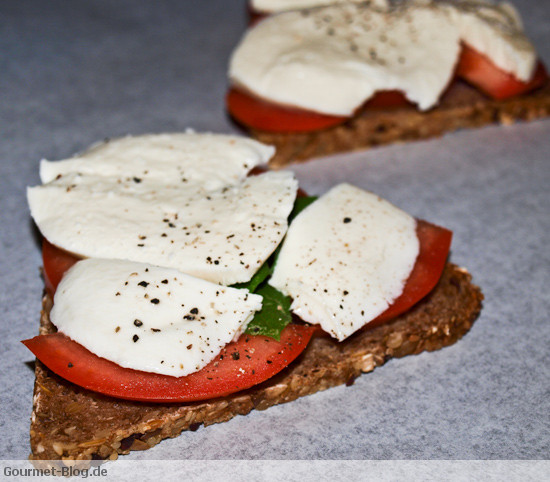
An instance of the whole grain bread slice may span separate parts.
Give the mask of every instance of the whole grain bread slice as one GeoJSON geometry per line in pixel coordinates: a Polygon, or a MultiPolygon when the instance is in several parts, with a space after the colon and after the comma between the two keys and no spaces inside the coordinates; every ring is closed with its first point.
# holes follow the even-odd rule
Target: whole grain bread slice
{"type": "MultiPolygon", "coordinates": [[[[33,410],[30,432],[32,454],[29,458],[37,460],[79,459],[113,459],[132,450],[148,449],[165,438],[178,436],[183,430],[196,430],[201,424],[208,425],[229,420],[237,415],[245,415],[253,409],[262,410],[276,404],[283,403],[341,384],[350,384],[362,373],[371,371],[391,358],[435,350],[454,343],[470,329],[481,308],[483,296],[479,288],[472,284],[470,274],[465,270],[448,263],[438,284],[431,294],[405,314],[386,324],[367,330],[360,331],[341,343],[324,336],[314,338],[300,357],[274,378],[243,392],[210,401],[183,404],[162,404],[142,403],[113,399],[78,387],[58,377],[37,360],[33,410]]],[[[40,334],[55,332],[48,315],[53,301],[47,295],[43,301],[40,334]]]]}
{"type": "Polygon", "coordinates": [[[492,100],[464,82],[455,80],[442,97],[438,106],[426,112],[421,112],[411,106],[389,109],[363,110],[360,114],[341,125],[318,131],[302,133],[274,133],[251,129],[249,133],[258,140],[276,147],[276,153],[270,162],[271,167],[280,167],[292,162],[301,162],[311,158],[399,142],[418,140],[441,136],[445,133],[464,128],[473,128],[496,123],[509,124],[519,121],[530,121],[550,115],[550,81],[534,92],[504,100],[492,100]]]}

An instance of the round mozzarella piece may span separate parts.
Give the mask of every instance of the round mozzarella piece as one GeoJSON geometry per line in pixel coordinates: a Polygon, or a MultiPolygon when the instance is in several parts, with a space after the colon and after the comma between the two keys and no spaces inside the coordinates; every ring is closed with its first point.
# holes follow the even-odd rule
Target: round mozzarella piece
{"type": "Polygon", "coordinates": [[[56,292],[50,316],[53,324],[62,332],[92,352],[123,367],[179,377],[200,370],[219,354],[222,348],[241,334],[256,311],[261,309],[262,297],[244,290],[220,286],[182,273],[176,270],[120,260],[89,259],[78,262],[66,273],[56,292]]]}
{"type": "Polygon", "coordinates": [[[315,324],[320,324],[325,331],[341,341],[386,310],[391,303],[401,294],[419,253],[419,243],[416,233],[416,222],[414,218],[377,196],[348,184],[342,184],[335,187],[300,213],[291,224],[277,260],[273,275],[269,283],[293,299],[291,308],[302,320],[315,324]]]}

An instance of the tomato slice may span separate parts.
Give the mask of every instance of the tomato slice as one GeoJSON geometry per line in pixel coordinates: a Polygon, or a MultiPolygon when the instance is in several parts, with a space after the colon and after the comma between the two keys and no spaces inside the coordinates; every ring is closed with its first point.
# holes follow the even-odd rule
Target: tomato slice
{"type": "MultiPolygon", "coordinates": [[[[226,99],[227,108],[232,117],[240,123],[248,127],[271,132],[305,132],[329,128],[343,123],[352,116],[336,116],[318,113],[303,109],[284,106],[264,100],[234,87],[229,90],[226,99]]],[[[376,92],[359,110],[366,109],[386,109],[412,105],[401,91],[394,90],[376,92]]]]}
{"type": "Polygon", "coordinates": [[[42,247],[42,251],[45,285],[47,291],[52,297],[65,272],[74,264],[81,259],[74,255],[55,246],[44,238],[43,237],[42,247]]]}
{"type": "Polygon", "coordinates": [[[387,90],[376,92],[365,104],[364,109],[388,109],[409,106],[414,106],[414,104],[405,97],[404,93],[398,90],[387,90]]]}
{"type": "Polygon", "coordinates": [[[514,77],[513,75],[502,70],[498,67],[488,58],[467,45],[463,45],[462,51],[457,66],[456,75],[479,89],[490,97],[496,100],[501,100],[526,93],[542,86],[548,81],[548,75],[543,64],[539,60],[534,74],[531,80],[527,82],[523,82],[514,77]]]}
{"type": "Polygon", "coordinates": [[[446,229],[422,220],[417,220],[417,235],[420,242],[420,250],[415,264],[402,293],[385,311],[367,325],[371,327],[376,326],[405,312],[431,292],[439,280],[444,269],[450,248],[452,237],[452,232],[446,229]]]}
{"type": "Polygon", "coordinates": [[[81,387],[117,398],[140,401],[155,402],[192,402],[220,397],[249,388],[273,376],[287,366],[304,350],[316,328],[312,326],[290,324],[282,331],[280,342],[265,336],[242,335],[238,340],[227,345],[217,357],[202,370],[183,377],[174,377],[124,368],[103,358],[97,356],[79,344],[60,333],[38,336],[23,342],[48,368],[63,378],[81,387]]]}
{"type": "Polygon", "coordinates": [[[227,108],[232,117],[239,122],[249,127],[267,131],[280,132],[303,132],[327,128],[345,122],[349,117],[322,114],[297,108],[289,107],[269,102],[247,93],[233,86],[229,91],[226,97],[227,108]]]}

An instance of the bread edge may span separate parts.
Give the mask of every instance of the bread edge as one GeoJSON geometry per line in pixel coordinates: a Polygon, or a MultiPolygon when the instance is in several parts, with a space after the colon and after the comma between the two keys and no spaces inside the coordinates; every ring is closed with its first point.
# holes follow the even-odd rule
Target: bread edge
{"type": "Polygon", "coordinates": [[[276,153],[269,163],[271,168],[280,168],[292,163],[303,162],[313,158],[366,149],[384,145],[434,138],[462,129],[476,128],[493,124],[509,125],[519,121],[531,121],[550,116],[550,79],[544,86],[530,93],[503,100],[494,100],[487,97],[462,81],[455,81],[444,95],[439,105],[428,111],[422,112],[411,106],[393,109],[364,111],[359,115],[340,125],[317,131],[301,133],[275,133],[242,127],[250,136],[261,142],[276,147],[276,153]]]}

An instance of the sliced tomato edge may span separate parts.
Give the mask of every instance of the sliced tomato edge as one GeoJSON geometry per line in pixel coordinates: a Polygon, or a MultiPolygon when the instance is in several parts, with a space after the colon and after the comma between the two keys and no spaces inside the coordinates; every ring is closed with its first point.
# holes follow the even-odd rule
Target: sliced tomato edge
{"type": "Polygon", "coordinates": [[[540,59],[537,59],[531,78],[527,81],[522,81],[516,78],[512,73],[504,71],[500,68],[486,55],[478,51],[463,41],[461,51],[456,65],[455,76],[456,77],[471,85],[479,91],[494,100],[500,101],[528,94],[544,86],[548,82],[549,77],[544,64],[540,59]],[[486,82],[489,77],[493,78],[491,87],[491,82],[486,82]],[[470,70],[473,64],[473,72],[470,70]]]}
{"type": "Polygon", "coordinates": [[[307,132],[321,130],[341,124],[348,120],[353,116],[342,116],[319,113],[305,109],[271,102],[253,94],[237,86],[231,86],[226,94],[226,106],[231,117],[238,123],[248,127],[270,132],[307,132]]]}
{"type": "Polygon", "coordinates": [[[451,230],[417,218],[417,234],[420,239],[425,239],[422,234],[428,231],[433,237],[420,245],[420,251],[412,271],[404,285],[413,287],[412,293],[404,291],[400,296],[396,298],[386,310],[373,320],[364,326],[369,329],[385,323],[410,310],[431,293],[441,278],[444,269],[449,255],[453,234],[451,230]],[[426,276],[426,267],[429,266],[429,283],[419,283],[418,280],[426,276]],[[404,310],[395,309],[394,307],[404,303],[408,307],[404,310]],[[416,288],[422,286],[422,289],[416,288]],[[432,238],[436,235],[436,239],[432,238]]]}
{"type": "MultiPolygon", "coordinates": [[[[59,376],[80,387],[115,398],[127,400],[158,403],[169,403],[198,402],[227,396],[259,384],[283,370],[299,356],[307,346],[312,336],[317,330],[316,326],[291,324],[286,327],[286,340],[284,330],[280,342],[264,336],[244,334],[240,337],[260,343],[268,342],[277,345],[277,356],[286,356],[276,371],[269,369],[273,359],[273,353],[268,356],[263,366],[264,370],[257,371],[243,381],[237,376],[223,384],[223,389],[213,390],[206,386],[202,385],[201,378],[215,380],[215,372],[209,379],[208,375],[225,359],[227,363],[235,363],[234,371],[241,371],[237,358],[231,358],[236,344],[230,344],[211,362],[201,370],[182,377],[175,377],[126,368],[96,355],[62,333],[57,332],[33,337],[22,342],[42,363],[59,376]],[[105,383],[110,384],[110,379],[106,375],[115,369],[119,381],[105,387],[105,383]],[[153,394],[150,388],[151,383],[156,387],[153,394]],[[289,343],[292,347],[290,354],[288,347],[289,343]],[[96,365],[100,366],[101,370],[96,370],[96,365]],[[194,394],[189,394],[187,390],[192,390],[194,394]],[[83,359],[84,365],[78,362],[83,359]],[[74,357],[67,354],[74,353],[74,357]]],[[[239,350],[244,351],[241,343],[239,350]]]]}

